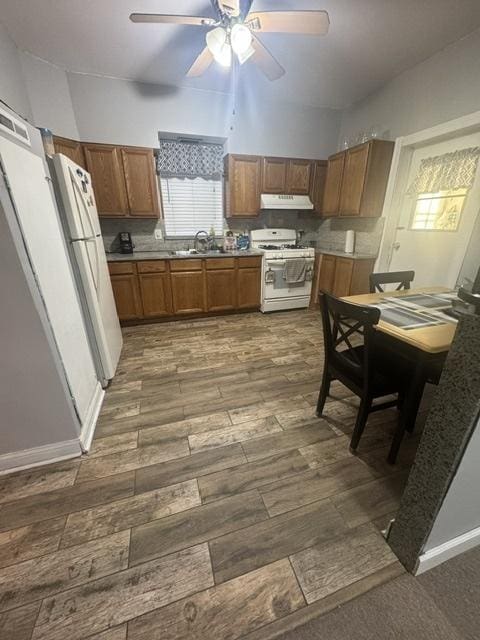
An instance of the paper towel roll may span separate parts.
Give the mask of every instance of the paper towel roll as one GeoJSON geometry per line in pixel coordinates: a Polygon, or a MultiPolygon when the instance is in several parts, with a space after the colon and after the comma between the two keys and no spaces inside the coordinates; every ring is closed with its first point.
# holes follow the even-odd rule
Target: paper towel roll
{"type": "Polygon", "coordinates": [[[348,253],[353,253],[354,251],[355,239],[355,231],[353,230],[347,230],[346,234],[345,247],[345,252],[348,253]]]}

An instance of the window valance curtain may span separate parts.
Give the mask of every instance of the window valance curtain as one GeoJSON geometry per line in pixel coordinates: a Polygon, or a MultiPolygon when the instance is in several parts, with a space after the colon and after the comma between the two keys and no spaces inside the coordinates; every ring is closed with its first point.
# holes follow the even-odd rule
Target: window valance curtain
{"type": "Polygon", "coordinates": [[[166,140],[160,140],[160,148],[157,154],[157,172],[160,176],[165,177],[189,178],[200,177],[207,179],[219,179],[223,172],[223,145],[219,144],[201,143],[166,140]]]}
{"type": "Polygon", "coordinates": [[[437,193],[441,191],[447,191],[461,189],[469,189],[473,184],[477,168],[478,161],[480,154],[480,147],[472,147],[422,160],[417,174],[407,193],[410,195],[416,195],[424,193],[437,193]]]}

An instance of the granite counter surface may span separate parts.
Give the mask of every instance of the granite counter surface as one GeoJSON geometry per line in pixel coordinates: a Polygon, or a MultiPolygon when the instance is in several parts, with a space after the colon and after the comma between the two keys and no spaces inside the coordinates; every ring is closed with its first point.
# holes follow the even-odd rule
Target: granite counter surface
{"type": "Polygon", "coordinates": [[[174,253],[166,251],[155,251],[133,252],[132,254],[110,253],[106,254],[108,262],[127,261],[158,260],[184,259],[219,258],[243,257],[256,256],[263,256],[260,251],[237,251],[222,253],[216,252],[212,252],[183,255],[175,255],[174,253]]]}
{"type": "Polygon", "coordinates": [[[317,253],[353,259],[360,260],[368,259],[369,260],[376,260],[376,255],[372,254],[356,252],[352,253],[347,253],[343,251],[339,250],[333,250],[320,248],[316,248],[317,253]]]}

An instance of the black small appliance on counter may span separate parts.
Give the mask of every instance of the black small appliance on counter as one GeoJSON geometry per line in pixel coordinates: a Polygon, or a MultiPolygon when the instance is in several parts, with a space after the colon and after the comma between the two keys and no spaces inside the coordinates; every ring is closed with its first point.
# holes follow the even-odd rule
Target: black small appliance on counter
{"type": "Polygon", "coordinates": [[[119,232],[119,247],[120,253],[125,254],[132,254],[133,252],[134,244],[133,244],[130,232],[119,232]]]}

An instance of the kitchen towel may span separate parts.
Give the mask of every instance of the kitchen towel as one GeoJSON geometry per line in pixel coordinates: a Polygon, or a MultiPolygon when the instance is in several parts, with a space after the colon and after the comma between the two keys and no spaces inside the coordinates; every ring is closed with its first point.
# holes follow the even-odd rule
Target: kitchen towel
{"type": "Polygon", "coordinates": [[[289,284],[304,282],[306,278],[306,260],[303,258],[291,258],[285,260],[285,264],[284,269],[283,276],[286,282],[289,284]]]}

